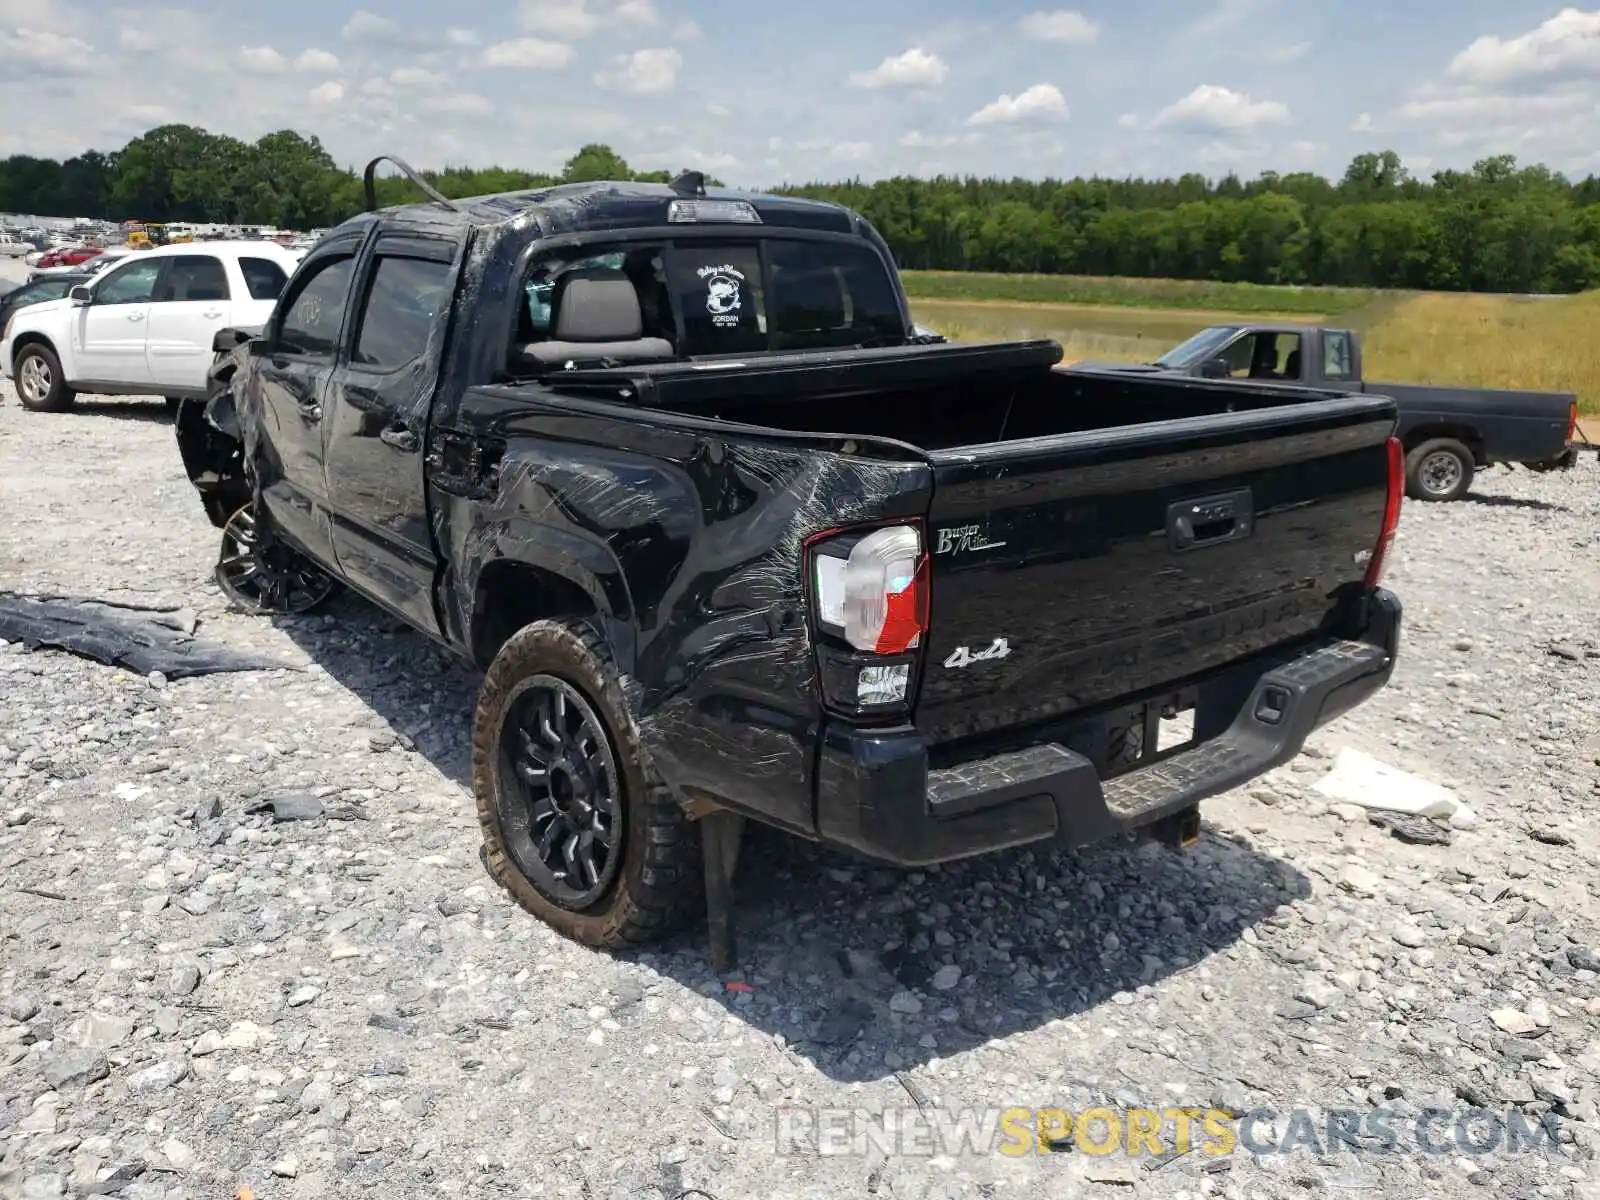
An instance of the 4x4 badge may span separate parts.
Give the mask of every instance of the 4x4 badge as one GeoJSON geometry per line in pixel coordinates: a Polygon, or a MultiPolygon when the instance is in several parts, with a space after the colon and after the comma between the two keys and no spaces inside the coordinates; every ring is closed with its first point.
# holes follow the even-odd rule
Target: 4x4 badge
{"type": "Polygon", "coordinates": [[[953,651],[944,661],[943,665],[947,668],[961,668],[977,662],[1002,659],[1011,653],[1007,638],[996,638],[988,648],[975,653],[970,651],[968,647],[962,646],[953,651]]]}

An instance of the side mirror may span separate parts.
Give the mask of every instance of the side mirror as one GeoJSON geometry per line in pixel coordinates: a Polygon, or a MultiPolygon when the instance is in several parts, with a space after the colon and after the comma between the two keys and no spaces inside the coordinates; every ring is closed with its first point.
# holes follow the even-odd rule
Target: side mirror
{"type": "Polygon", "coordinates": [[[93,292],[87,285],[76,285],[69,289],[68,297],[75,306],[86,306],[91,304],[93,300],[93,292]]]}
{"type": "Polygon", "coordinates": [[[1201,364],[1199,372],[1200,377],[1208,379],[1225,379],[1230,377],[1231,373],[1230,365],[1225,358],[1217,357],[1208,360],[1201,364]]]}

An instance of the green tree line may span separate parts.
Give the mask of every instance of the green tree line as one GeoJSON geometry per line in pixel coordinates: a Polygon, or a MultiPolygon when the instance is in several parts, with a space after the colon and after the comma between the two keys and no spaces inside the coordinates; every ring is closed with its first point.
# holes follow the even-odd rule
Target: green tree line
{"type": "MultiPolygon", "coordinates": [[[[863,212],[883,233],[904,268],[1163,277],[1266,283],[1518,292],[1573,291],[1600,286],[1600,178],[1572,181],[1540,165],[1520,166],[1510,154],[1483,159],[1467,171],[1444,170],[1423,179],[1411,175],[1393,151],[1359,155],[1337,181],[1311,173],[1265,173],[1257,178],[1089,179],[896,178],[875,182],[818,182],[775,190],[845,203],[863,212]]],[[[249,143],[186,125],[154,128],[114,153],[89,152],[63,162],[23,156],[0,160],[0,212],[254,224],[303,229],[334,224],[364,206],[359,174],[336,163],[316,138],[280,130],[249,143]]],[[[443,194],[455,197],[598,179],[667,179],[668,172],[638,173],[607,145],[590,144],[553,176],[500,167],[430,171],[426,175],[443,194]]],[[[406,180],[386,176],[377,183],[381,205],[418,198],[406,180]]]]}

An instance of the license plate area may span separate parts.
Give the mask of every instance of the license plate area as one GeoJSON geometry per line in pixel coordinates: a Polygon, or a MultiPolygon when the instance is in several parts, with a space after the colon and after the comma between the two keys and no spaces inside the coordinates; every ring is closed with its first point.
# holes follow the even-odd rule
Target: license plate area
{"type": "Polygon", "coordinates": [[[1099,754],[1093,756],[1103,778],[1111,778],[1191,748],[1195,743],[1197,691],[1193,687],[1147,699],[1107,715],[1101,728],[1099,754]]]}

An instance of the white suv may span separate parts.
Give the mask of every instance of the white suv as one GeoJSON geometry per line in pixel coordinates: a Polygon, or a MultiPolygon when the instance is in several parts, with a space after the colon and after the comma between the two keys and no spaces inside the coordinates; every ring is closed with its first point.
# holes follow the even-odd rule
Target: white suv
{"type": "Polygon", "coordinates": [[[183,243],[130,254],[87,284],[74,287],[67,298],[17,310],[0,334],[0,373],[14,380],[22,405],[36,411],[61,411],[70,407],[77,393],[165,396],[169,403],[205,396],[215,334],[225,326],[262,327],[271,315],[275,300],[297,265],[297,257],[268,242],[183,243]]]}

